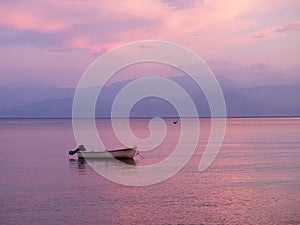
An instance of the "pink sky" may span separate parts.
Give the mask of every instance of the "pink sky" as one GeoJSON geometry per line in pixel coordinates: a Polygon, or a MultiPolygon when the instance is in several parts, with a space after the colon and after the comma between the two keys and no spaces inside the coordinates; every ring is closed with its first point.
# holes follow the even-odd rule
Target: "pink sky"
{"type": "Polygon", "coordinates": [[[293,0],[231,0],[227,1],[211,0],[180,0],[142,1],[113,1],[57,0],[48,1],[30,0],[16,1],[5,0],[0,2],[0,47],[1,55],[0,66],[1,70],[0,85],[19,80],[34,80],[45,81],[63,87],[74,87],[87,67],[99,56],[107,50],[128,42],[151,39],[171,41],[187,47],[203,58],[217,75],[224,76],[240,84],[259,85],[282,83],[291,84],[300,82],[300,2],[293,0]]]}

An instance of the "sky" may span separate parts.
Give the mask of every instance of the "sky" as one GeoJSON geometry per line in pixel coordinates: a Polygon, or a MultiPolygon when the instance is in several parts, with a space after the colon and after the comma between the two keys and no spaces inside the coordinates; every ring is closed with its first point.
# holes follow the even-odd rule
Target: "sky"
{"type": "MultiPolygon", "coordinates": [[[[56,0],[47,1],[39,0],[1,0],[0,8],[0,86],[16,81],[32,80],[45,82],[62,87],[75,87],[87,67],[98,57],[111,49],[130,42],[144,40],[161,40],[173,42],[186,47],[199,55],[211,68],[216,75],[225,77],[242,86],[252,86],[300,83],[300,1],[292,0],[230,0],[226,1],[212,0],[171,0],[135,1],[56,0]]],[[[135,70],[131,69],[131,75],[127,73],[119,76],[116,80],[130,79],[135,70]]]]}

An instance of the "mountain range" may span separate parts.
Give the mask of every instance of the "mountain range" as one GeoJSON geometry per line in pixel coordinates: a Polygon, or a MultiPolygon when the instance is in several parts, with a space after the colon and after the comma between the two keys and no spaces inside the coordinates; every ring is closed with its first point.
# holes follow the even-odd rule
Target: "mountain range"
{"type": "MultiPolygon", "coordinates": [[[[75,88],[62,88],[47,84],[34,82],[23,81],[21,82],[14,82],[4,86],[0,87],[0,118],[70,118],[72,115],[72,107],[75,88]]],[[[247,87],[249,88],[240,87],[232,81],[226,78],[220,77],[218,79],[224,95],[228,117],[249,117],[272,116],[300,116],[300,85],[280,85],[247,87]]],[[[174,107],[166,101],[156,97],[148,97],[135,104],[130,113],[130,117],[177,117],[178,113],[174,107]]],[[[205,95],[195,82],[188,77],[184,76],[182,77],[174,77],[170,79],[177,83],[189,94],[195,105],[198,112],[199,117],[210,117],[210,110],[205,95]]],[[[103,88],[101,95],[98,99],[95,113],[96,117],[102,118],[108,118],[111,114],[112,103],[120,90],[132,80],[117,82],[103,88]]],[[[178,96],[180,102],[180,96],[178,96]]]]}

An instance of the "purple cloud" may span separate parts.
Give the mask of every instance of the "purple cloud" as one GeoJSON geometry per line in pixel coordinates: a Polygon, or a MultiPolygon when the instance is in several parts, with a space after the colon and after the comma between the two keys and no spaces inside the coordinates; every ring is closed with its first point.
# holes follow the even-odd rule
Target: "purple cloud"
{"type": "Polygon", "coordinates": [[[276,29],[275,31],[280,32],[284,32],[299,31],[300,29],[300,22],[296,22],[294,23],[290,23],[276,29]]]}
{"type": "Polygon", "coordinates": [[[144,45],[140,45],[137,47],[142,48],[155,48],[153,46],[142,44],[144,45]]]}
{"type": "Polygon", "coordinates": [[[166,3],[170,6],[176,10],[181,10],[191,8],[197,7],[197,5],[202,4],[204,4],[204,0],[162,0],[162,2],[166,3]]]}
{"type": "Polygon", "coordinates": [[[265,36],[265,34],[263,33],[258,33],[260,34],[256,34],[251,37],[255,38],[264,38],[265,36]]]}
{"type": "Polygon", "coordinates": [[[46,34],[46,33],[39,32],[30,30],[18,30],[3,28],[0,27],[0,45],[5,45],[32,44],[36,46],[43,47],[51,47],[61,45],[64,41],[64,37],[60,35],[56,32],[46,34]]]}
{"type": "Polygon", "coordinates": [[[155,21],[143,18],[138,19],[132,18],[127,18],[121,21],[113,20],[104,20],[95,22],[80,24],[76,24],[66,29],[48,32],[39,31],[35,30],[6,28],[0,26],[0,45],[6,46],[13,45],[28,44],[40,47],[44,47],[48,48],[52,51],[59,52],[78,50],[90,50],[98,53],[103,52],[103,48],[96,49],[91,49],[88,47],[76,46],[72,46],[72,41],[79,38],[85,38],[88,42],[87,44],[98,46],[103,45],[112,41],[117,42],[127,38],[126,35],[128,30],[132,31],[141,29],[155,23],[155,21]]]}

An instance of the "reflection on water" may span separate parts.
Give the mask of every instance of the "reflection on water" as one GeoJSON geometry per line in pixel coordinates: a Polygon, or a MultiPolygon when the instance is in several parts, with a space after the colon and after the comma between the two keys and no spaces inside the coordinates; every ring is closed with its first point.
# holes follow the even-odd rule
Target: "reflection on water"
{"type": "Polygon", "coordinates": [[[134,159],[117,159],[120,161],[126,164],[136,166],[136,163],[134,159]]]}
{"type": "MultiPolygon", "coordinates": [[[[169,120],[168,139],[159,148],[143,153],[144,159],[137,157],[133,160],[123,160],[122,163],[109,160],[92,160],[70,159],[67,153],[75,144],[70,120],[0,120],[0,141],[1,145],[0,170],[0,224],[158,224],[300,224],[300,122],[300,118],[245,118],[243,119],[229,119],[224,143],[214,163],[204,172],[200,173],[197,169],[208,135],[204,132],[209,131],[210,127],[206,119],[201,120],[201,139],[194,155],[184,168],[167,181],[154,185],[143,187],[130,187],[116,184],[105,179],[94,172],[90,165],[111,167],[123,172],[124,176],[138,172],[138,166],[144,166],[159,162],[168,156],[177,142],[179,126],[174,126],[173,120],[169,120]]],[[[97,120],[105,142],[112,148],[119,144],[114,139],[108,120],[97,120]]],[[[134,132],[141,137],[147,137],[149,131],[147,118],[130,121],[134,132]]],[[[154,171],[163,174],[163,171],[154,171]]]]}
{"type": "Polygon", "coordinates": [[[69,164],[70,168],[71,168],[74,169],[72,168],[76,169],[76,167],[79,169],[85,169],[86,163],[87,163],[85,159],[80,158],[78,159],[69,159],[69,164]]]}
{"type": "Polygon", "coordinates": [[[74,168],[75,170],[76,166],[78,169],[85,169],[89,164],[94,166],[99,167],[103,165],[116,167],[120,166],[120,162],[125,164],[128,165],[136,166],[136,163],[134,159],[121,158],[116,160],[114,159],[88,159],[80,158],[76,159],[70,158],[69,161],[70,168],[74,168]]]}

